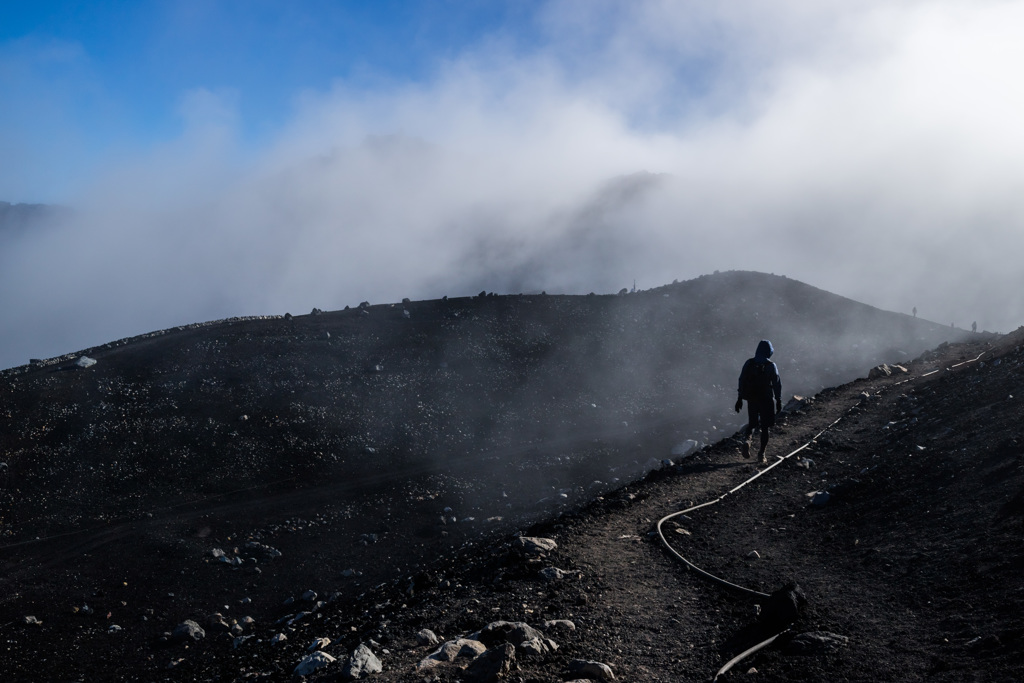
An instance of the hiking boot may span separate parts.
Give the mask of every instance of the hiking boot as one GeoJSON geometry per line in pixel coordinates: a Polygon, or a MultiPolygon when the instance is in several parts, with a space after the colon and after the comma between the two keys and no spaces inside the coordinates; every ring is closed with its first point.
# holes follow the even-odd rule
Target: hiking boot
{"type": "Polygon", "coordinates": [[[751,457],[750,450],[750,444],[749,440],[742,442],[741,447],[742,455],[744,459],[748,459],[751,457]]]}
{"type": "Polygon", "coordinates": [[[765,455],[761,454],[759,462],[763,465],[767,465],[768,461],[765,455]]]}

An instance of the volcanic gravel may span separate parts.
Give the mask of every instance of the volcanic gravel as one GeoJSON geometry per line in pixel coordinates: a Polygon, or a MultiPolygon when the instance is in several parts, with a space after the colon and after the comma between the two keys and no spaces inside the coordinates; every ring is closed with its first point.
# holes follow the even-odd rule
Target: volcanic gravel
{"type": "MultiPolygon", "coordinates": [[[[785,455],[842,416],[815,444],[709,511],[678,523],[669,532],[696,564],[768,592],[794,579],[809,598],[797,630],[829,631],[850,638],[845,646],[820,656],[789,656],[782,647],[765,650],[730,676],[748,673],[770,680],[964,680],[1011,680],[1021,672],[1021,412],[1010,396],[1021,382],[1018,338],[970,334],[857,304],[787,279],[750,273],[725,273],[636,294],[578,297],[493,295],[187,326],[0,373],[3,592],[0,613],[6,650],[0,668],[4,680],[287,680],[315,637],[331,638],[327,651],[342,661],[359,643],[371,643],[385,665],[379,680],[460,680],[465,674],[455,665],[417,672],[415,665],[433,649],[416,644],[416,631],[428,627],[446,639],[465,636],[493,621],[573,620],[576,630],[550,634],[560,648],[544,655],[518,654],[512,680],[562,681],[573,658],[605,661],[622,680],[705,680],[756,636],[755,605],[698,580],[672,561],[651,535],[653,521],[683,506],[716,497],[755,472],[729,437],[740,423],[730,411],[738,368],[762,336],[774,340],[786,393],[817,394],[814,402],[787,415],[772,442],[771,455],[785,455]],[[520,533],[555,537],[559,547],[546,558],[526,558],[510,549],[511,540],[520,533]],[[908,371],[822,390],[883,362],[903,362],[908,371]],[[173,643],[164,635],[189,618],[205,627],[206,639],[173,643]],[[664,466],[673,445],[689,438],[704,444],[697,454],[664,466]],[[252,617],[241,642],[212,624],[243,622],[252,617]],[[829,505],[810,508],[807,493],[831,489],[829,505]],[[537,572],[550,565],[570,573],[548,582],[537,572]],[[98,360],[89,369],[72,366],[79,354],[98,360]],[[948,338],[962,341],[910,359],[948,338]]],[[[310,679],[340,676],[332,664],[310,679]]]]}

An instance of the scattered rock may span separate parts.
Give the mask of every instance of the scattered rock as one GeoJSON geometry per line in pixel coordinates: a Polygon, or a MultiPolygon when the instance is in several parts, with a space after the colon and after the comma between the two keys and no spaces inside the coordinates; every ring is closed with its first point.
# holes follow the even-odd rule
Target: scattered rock
{"type": "Polygon", "coordinates": [[[299,622],[309,617],[313,613],[309,611],[302,611],[297,614],[286,622],[288,626],[293,626],[299,622]]]}
{"type": "Polygon", "coordinates": [[[324,652],[317,651],[310,654],[303,658],[292,673],[297,676],[306,676],[336,661],[334,657],[324,652]]]}
{"type": "Polygon", "coordinates": [[[807,494],[811,497],[810,504],[816,507],[824,507],[829,503],[832,497],[828,491],[818,491],[807,494]]]}
{"type": "Polygon", "coordinates": [[[518,537],[513,543],[513,548],[528,556],[540,556],[553,551],[557,548],[557,544],[553,539],[537,537],[518,537]]]}
{"type": "Polygon", "coordinates": [[[247,641],[255,637],[256,636],[250,635],[242,635],[234,638],[233,643],[233,649],[237,649],[247,641]]]}
{"type": "Polygon", "coordinates": [[[79,368],[88,368],[94,366],[98,361],[94,359],[86,356],[80,356],[76,361],[74,365],[79,368]]]}
{"type": "Polygon", "coordinates": [[[892,375],[892,371],[889,366],[885,364],[881,364],[872,368],[869,372],[868,379],[876,379],[882,377],[887,377],[892,375]]]}
{"type": "Polygon", "coordinates": [[[245,548],[254,551],[269,560],[278,558],[282,556],[281,552],[275,548],[265,545],[255,541],[250,541],[245,544],[245,548]]]}
{"type": "Polygon", "coordinates": [[[521,651],[527,654],[540,655],[551,653],[558,649],[558,645],[552,640],[546,637],[538,637],[524,641],[517,646],[521,651]]]}
{"type": "Polygon", "coordinates": [[[806,397],[794,395],[785,405],[782,412],[789,413],[793,413],[802,410],[812,404],[814,401],[813,397],[806,397]]]}
{"type": "Polygon", "coordinates": [[[218,613],[214,613],[207,618],[207,627],[212,631],[225,633],[231,631],[231,624],[228,623],[222,614],[218,613]]]}
{"type": "Polygon", "coordinates": [[[31,615],[23,616],[22,623],[27,626],[41,626],[43,622],[36,617],[31,615]]]}
{"type": "Polygon", "coordinates": [[[282,633],[276,633],[270,640],[270,645],[279,645],[287,641],[288,639],[286,635],[282,633]]]}
{"type": "Polygon", "coordinates": [[[447,641],[440,646],[437,650],[419,662],[418,669],[425,669],[433,668],[439,664],[454,661],[459,657],[465,657],[474,658],[486,651],[486,646],[480,641],[464,638],[447,641]]]}
{"type": "Polygon", "coordinates": [[[494,647],[504,643],[508,643],[530,654],[547,654],[557,650],[558,646],[555,642],[536,629],[523,622],[496,621],[489,624],[480,631],[470,636],[476,638],[488,647],[494,647]]]}
{"type": "Polygon", "coordinates": [[[541,577],[548,581],[558,581],[568,577],[582,577],[582,572],[578,570],[572,571],[563,570],[552,566],[540,570],[539,573],[541,577]]]}
{"type": "Polygon", "coordinates": [[[502,643],[509,643],[516,646],[534,638],[543,637],[543,633],[523,622],[511,622],[500,620],[488,624],[481,630],[469,637],[478,640],[488,647],[493,647],[502,643]]]}
{"type": "Polygon", "coordinates": [[[324,637],[318,637],[308,646],[307,651],[313,652],[325,649],[332,642],[330,638],[324,637]]]}
{"type": "Polygon", "coordinates": [[[423,629],[416,634],[416,639],[419,645],[424,646],[434,646],[438,644],[439,640],[438,636],[430,629],[423,629]]]}
{"type": "Polygon", "coordinates": [[[555,620],[548,620],[544,622],[543,627],[545,631],[551,632],[564,631],[571,632],[576,630],[575,622],[565,619],[557,619],[555,620]]]}
{"type": "Polygon", "coordinates": [[[575,659],[569,662],[568,669],[570,675],[577,676],[581,676],[588,679],[594,679],[606,681],[614,680],[615,676],[610,666],[600,662],[588,660],[575,659]]]}
{"type": "Polygon", "coordinates": [[[214,558],[220,562],[235,566],[243,565],[244,561],[236,555],[227,555],[224,550],[217,548],[213,548],[211,553],[214,558]]]}

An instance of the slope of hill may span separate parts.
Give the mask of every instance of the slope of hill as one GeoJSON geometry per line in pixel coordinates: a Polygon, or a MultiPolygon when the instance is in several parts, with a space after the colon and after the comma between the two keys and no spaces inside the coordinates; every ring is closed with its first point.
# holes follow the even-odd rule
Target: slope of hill
{"type": "Polygon", "coordinates": [[[651,455],[623,460],[620,446],[657,439],[656,460],[685,438],[705,442],[734,429],[738,418],[730,413],[737,369],[762,337],[774,340],[787,392],[807,395],[880,362],[904,359],[964,333],[902,315],[880,311],[785,278],[749,273],[726,273],[626,296],[492,296],[376,306],[290,318],[238,320],[179,329],[83,352],[99,362],[89,369],[65,371],[74,356],[12,369],[0,375],[1,444],[17,496],[9,492],[1,512],[5,536],[36,535],[146,512],[152,508],[257,485],[308,485],[320,478],[353,480],[374,474],[484,468],[494,481],[513,479],[529,486],[607,478],[607,467],[640,467],[651,455]],[[562,466],[541,457],[544,473],[524,465],[523,452],[564,450],[562,466]],[[592,449],[595,439],[615,448],[592,449]]]}
{"type": "Polygon", "coordinates": [[[4,201],[0,201],[0,240],[18,237],[32,230],[47,225],[68,215],[69,210],[65,207],[55,205],[18,203],[14,204],[4,201]]]}
{"type": "MultiPolygon", "coordinates": [[[[385,593],[397,578],[418,576],[406,597],[444,588],[437,571],[455,575],[450,558],[468,557],[525,525],[617,489],[686,438],[716,443],[739,425],[730,410],[738,368],[762,336],[775,341],[786,393],[815,393],[824,385],[846,381],[882,361],[903,361],[952,336],[988,339],[896,314],[882,312],[784,278],[751,273],[723,273],[646,292],[617,296],[492,296],[378,306],[304,316],[232,321],[173,330],[84,351],[97,365],[74,369],[70,355],[0,373],[0,447],[3,453],[3,588],[0,621],[12,636],[5,671],[23,675],[44,650],[53,671],[72,678],[95,666],[99,677],[148,680],[172,661],[185,678],[240,678],[256,664],[285,677],[292,650],[245,652],[245,667],[211,639],[189,651],[153,649],[161,633],[189,616],[206,623],[211,612],[253,616],[262,630],[279,618],[279,600],[308,588],[341,592],[322,623],[346,624],[336,639],[400,637],[374,620],[381,604],[396,609],[398,596],[359,599],[373,585],[385,593]],[[26,614],[41,618],[42,627],[18,627],[26,614]]],[[[433,615],[461,615],[442,630],[469,628],[474,611],[501,613],[506,607],[448,603],[452,592],[417,607],[419,616],[386,618],[411,627],[433,615]]],[[[689,461],[686,480],[710,487],[738,465],[731,446],[721,443],[689,461]]]]}

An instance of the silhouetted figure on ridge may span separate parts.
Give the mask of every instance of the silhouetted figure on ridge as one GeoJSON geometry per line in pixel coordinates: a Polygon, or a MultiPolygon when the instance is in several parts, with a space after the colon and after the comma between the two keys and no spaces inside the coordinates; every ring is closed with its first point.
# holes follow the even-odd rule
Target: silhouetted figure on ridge
{"type": "Polygon", "coordinates": [[[760,340],[754,356],[744,363],[739,379],[738,390],[739,394],[735,407],[737,413],[741,412],[743,400],[747,400],[748,414],[748,424],[744,427],[745,436],[742,446],[743,458],[750,458],[750,441],[754,428],[760,429],[760,442],[759,459],[762,464],[768,463],[765,454],[770,435],[770,428],[774,426],[776,413],[781,411],[781,378],[776,364],[770,360],[774,350],[770,340],[760,340]]]}
{"type": "Polygon", "coordinates": [[[917,310],[916,306],[912,308],[913,317],[916,318],[917,316],[917,310]]]}
{"type": "Polygon", "coordinates": [[[975,321],[976,322],[972,322],[972,332],[976,333],[977,331],[977,322],[975,321]]]}

